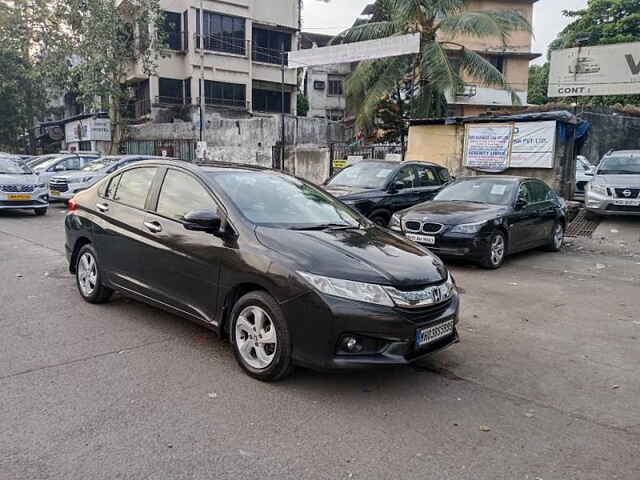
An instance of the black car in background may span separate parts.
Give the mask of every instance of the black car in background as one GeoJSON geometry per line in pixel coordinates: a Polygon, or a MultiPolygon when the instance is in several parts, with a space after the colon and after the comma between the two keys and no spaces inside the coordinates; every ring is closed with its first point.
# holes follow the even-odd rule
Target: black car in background
{"type": "Polygon", "coordinates": [[[239,364],[250,375],[262,380],[276,380],[285,376],[295,364],[321,369],[349,368],[388,364],[408,364],[458,341],[457,329],[459,302],[455,283],[443,263],[425,248],[376,225],[311,184],[276,171],[222,166],[199,167],[184,163],[158,160],[136,163],[114,173],[74,197],[69,203],[70,211],[66,218],[66,252],[82,298],[91,303],[106,302],[115,290],[200,323],[229,338],[239,364]]]}
{"type": "Polygon", "coordinates": [[[459,179],[441,191],[432,201],[424,203],[394,215],[390,223],[390,229],[404,234],[410,239],[445,257],[462,257],[476,261],[486,268],[494,269],[501,267],[506,255],[543,246],[552,251],[558,251],[562,247],[566,223],[565,202],[543,182],[537,179],[501,176],[479,176],[459,179]]]}
{"type": "Polygon", "coordinates": [[[381,161],[363,161],[346,168],[325,183],[325,189],[344,203],[354,208],[378,225],[387,226],[394,212],[402,210],[431,199],[446,185],[451,181],[451,177],[447,169],[439,165],[423,162],[393,162],[381,161]]]}

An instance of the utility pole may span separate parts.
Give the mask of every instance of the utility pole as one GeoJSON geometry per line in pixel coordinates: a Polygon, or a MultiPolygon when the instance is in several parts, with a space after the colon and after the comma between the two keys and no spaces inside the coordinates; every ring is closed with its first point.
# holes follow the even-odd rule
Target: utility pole
{"type": "Polygon", "coordinates": [[[204,141],[204,127],[206,103],[205,102],[205,76],[204,72],[205,54],[204,20],[204,0],[200,0],[200,5],[199,26],[200,36],[199,40],[200,46],[200,115],[200,142],[204,141]]]}
{"type": "Polygon", "coordinates": [[[283,43],[281,53],[281,160],[280,169],[284,171],[285,161],[285,144],[286,140],[285,123],[285,57],[286,53],[284,49],[284,45],[283,43]]]}

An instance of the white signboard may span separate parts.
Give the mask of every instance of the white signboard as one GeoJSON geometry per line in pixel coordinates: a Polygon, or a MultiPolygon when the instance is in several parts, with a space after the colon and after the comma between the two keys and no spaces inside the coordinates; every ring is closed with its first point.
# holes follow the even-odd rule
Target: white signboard
{"type": "Polygon", "coordinates": [[[510,154],[514,128],[512,124],[491,124],[471,125],[466,125],[464,153],[464,166],[468,168],[489,172],[500,172],[509,168],[510,164],[510,154]]]}
{"type": "Polygon", "coordinates": [[[70,122],[65,125],[65,139],[66,143],[73,143],[83,141],[111,141],[111,124],[109,119],[93,118],[87,118],[87,119],[70,122]]]}
{"type": "Polygon", "coordinates": [[[553,168],[554,164],[556,129],[556,121],[545,121],[543,122],[524,122],[515,124],[510,166],[510,168],[553,168]]]}
{"type": "Polygon", "coordinates": [[[398,56],[416,53],[420,52],[420,33],[399,36],[387,37],[388,38],[331,46],[293,51],[288,54],[288,68],[301,68],[311,66],[356,62],[367,60],[398,56]]]}
{"type": "Polygon", "coordinates": [[[555,50],[551,52],[551,61],[548,97],[557,97],[615,95],[640,94],[640,43],[624,43],[611,45],[555,50]]]}

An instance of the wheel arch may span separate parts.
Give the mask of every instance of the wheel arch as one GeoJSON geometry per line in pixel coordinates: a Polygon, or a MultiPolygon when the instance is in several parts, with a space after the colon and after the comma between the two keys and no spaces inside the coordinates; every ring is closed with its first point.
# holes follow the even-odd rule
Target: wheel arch
{"type": "Polygon", "coordinates": [[[79,252],[82,247],[93,242],[86,236],[80,236],[76,241],[73,248],[69,263],[69,272],[75,275],[76,269],[77,257],[79,252]]]}
{"type": "Polygon", "coordinates": [[[243,282],[233,287],[225,296],[222,305],[220,316],[220,329],[219,327],[220,336],[225,336],[229,333],[231,317],[231,311],[238,300],[246,294],[257,291],[264,292],[270,295],[272,295],[265,287],[257,283],[251,282],[243,282]]]}
{"type": "Polygon", "coordinates": [[[372,219],[377,216],[382,216],[387,219],[387,222],[390,222],[392,216],[392,212],[389,210],[385,208],[380,208],[373,210],[368,216],[367,214],[367,218],[372,219]]]}

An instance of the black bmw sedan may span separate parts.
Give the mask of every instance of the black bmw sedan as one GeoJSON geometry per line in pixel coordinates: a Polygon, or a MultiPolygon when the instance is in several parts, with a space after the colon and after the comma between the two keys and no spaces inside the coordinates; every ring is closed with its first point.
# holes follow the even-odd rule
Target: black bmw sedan
{"type": "Polygon", "coordinates": [[[563,243],[566,221],[565,203],[543,182],[538,179],[502,176],[479,176],[460,179],[443,190],[431,201],[393,215],[390,225],[391,230],[403,233],[410,239],[429,248],[444,257],[462,257],[479,262],[484,268],[496,269],[502,265],[506,255],[539,247],[546,247],[552,251],[559,251],[563,243]]]}
{"type": "Polygon", "coordinates": [[[296,364],[318,369],[333,369],[389,364],[407,364],[458,341],[457,329],[459,302],[455,282],[441,261],[426,249],[397,234],[377,226],[311,184],[275,171],[219,166],[199,167],[187,164],[159,160],[137,163],[109,176],[71,199],[66,220],[66,252],[81,296],[90,303],[107,302],[116,291],[193,320],[229,338],[238,362],[249,375],[267,382],[283,378],[296,364]]]}
{"type": "Polygon", "coordinates": [[[393,213],[432,199],[446,185],[452,181],[447,169],[439,165],[425,162],[393,162],[378,160],[369,160],[360,162],[346,168],[329,180],[325,185],[325,189],[344,203],[357,210],[375,223],[381,226],[387,226],[393,213]]]}

